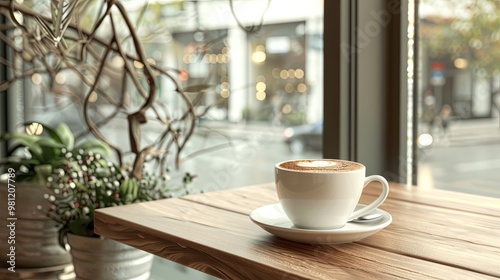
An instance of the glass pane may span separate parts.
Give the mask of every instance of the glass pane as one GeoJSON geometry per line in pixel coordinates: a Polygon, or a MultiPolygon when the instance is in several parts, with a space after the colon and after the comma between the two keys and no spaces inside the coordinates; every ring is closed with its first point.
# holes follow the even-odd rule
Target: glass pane
{"type": "MultiPolygon", "coordinates": [[[[137,156],[149,145],[157,152],[145,154],[144,171],[167,176],[172,186],[181,185],[185,173],[196,174],[196,179],[189,186],[189,192],[211,191],[253,184],[272,182],[274,178],[273,164],[289,158],[321,158],[323,102],[323,0],[305,2],[296,0],[173,1],[122,1],[124,10],[114,8],[106,15],[106,1],[75,1],[84,6],[74,18],[80,25],[76,29],[74,20],[67,29],[51,27],[50,1],[19,1],[30,11],[18,19],[32,32],[26,37],[19,29],[11,33],[15,50],[13,67],[16,71],[22,94],[18,94],[19,130],[40,134],[37,125],[26,127],[22,124],[35,122],[53,126],[65,122],[79,138],[89,137],[88,123],[96,127],[97,134],[122,152],[123,164],[135,169],[137,156]],[[153,91],[157,96],[153,107],[139,113],[153,91]],[[40,36],[45,46],[37,49],[40,36]],[[65,56],[53,55],[63,48],[65,56]],[[140,44],[133,40],[135,31],[140,44]],[[42,13],[44,17],[35,17],[36,12],[42,13]]],[[[204,276],[183,268],[175,269],[177,279],[208,279],[204,276]]],[[[156,258],[156,265],[151,279],[162,279],[164,267],[174,265],[156,258]]]]}
{"type": "Polygon", "coordinates": [[[500,2],[493,0],[469,1],[442,1],[421,1],[419,9],[419,33],[420,38],[419,67],[419,100],[418,145],[419,149],[418,160],[418,184],[424,187],[434,187],[484,195],[500,197],[500,162],[499,158],[500,152],[500,67],[500,2]]]}

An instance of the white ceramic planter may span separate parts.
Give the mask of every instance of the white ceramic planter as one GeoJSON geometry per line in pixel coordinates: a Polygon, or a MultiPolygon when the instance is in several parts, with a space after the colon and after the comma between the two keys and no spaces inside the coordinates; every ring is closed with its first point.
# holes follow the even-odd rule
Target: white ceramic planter
{"type": "Polygon", "coordinates": [[[99,279],[114,280],[145,280],[149,279],[151,269],[153,260],[153,255],[143,251],[113,240],[80,236],[72,234],[68,234],[68,242],[73,260],[74,270],[78,280],[94,280],[99,279]]]}
{"type": "Polygon", "coordinates": [[[70,254],[59,245],[58,238],[59,225],[55,222],[47,217],[46,214],[50,204],[43,196],[51,190],[43,186],[30,183],[13,183],[16,189],[10,187],[11,199],[15,197],[14,216],[9,215],[8,206],[8,187],[6,182],[0,182],[0,219],[0,259],[1,267],[11,266],[6,262],[11,258],[6,254],[10,253],[11,246],[15,246],[15,262],[16,268],[38,268],[58,266],[71,263],[71,259],[70,254]],[[11,222],[15,224],[15,227],[7,227],[11,222]],[[16,218],[16,220],[6,220],[9,218],[16,218]],[[15,239],[15,244],[11,242],[15,239]],[[38,206],[42,206],[41,210],[38,206]]]}

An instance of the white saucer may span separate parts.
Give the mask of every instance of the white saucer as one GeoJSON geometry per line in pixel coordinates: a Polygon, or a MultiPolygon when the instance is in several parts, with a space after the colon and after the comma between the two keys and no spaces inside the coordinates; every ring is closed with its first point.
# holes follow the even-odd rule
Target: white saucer
{"type": "MultiPolygon", "coordinates": [[[[382,217],[371,222],[359,223],[348,222],[343,228],[328,230],[316,230],[296,228],[287,217],[279,203],[263,206],[252,211],[250,215],[251,220],[262,228],[270,233],[282,238],[293,241],[305,243],[320,244],[336,244],[352,242],[365,238],[374,234],[380,230],[386,227],[392,222],[392,218],[390,214],[378,208],[373,212],[383,214],[382,217]]],[[[356,207],[361,207],[361,204],[356,207]]]]}

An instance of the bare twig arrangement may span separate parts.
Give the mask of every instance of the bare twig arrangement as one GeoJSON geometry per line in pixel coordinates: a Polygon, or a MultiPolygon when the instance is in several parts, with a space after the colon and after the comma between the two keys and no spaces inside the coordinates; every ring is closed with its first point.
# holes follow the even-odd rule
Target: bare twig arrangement
{"type": "Polygon", "coordinates": [[[39,75],[43,77],[45,90],[54,94],[58,93],[70,97],[81,106],[84,120],[90,132],[97,138],[108,144],[115,152],[120,166],[125,166],[124,155],[128,151],[134,155],[130,166],[130,175],[141,180],[144,164],[150,160],[156,160],[164,171],[166,154],[173,154],[178,165],[180,153],[193,133],[196,120],[195,106],[180,85],[177,76],[180,72],[174,69],[166,69],[159,66],[147,56],[133,21],[120,0],[101,0],[97,6],[96,1],[68,0],[51,0],[49,5],[45,0],[46,10],[42,11],[37,7],[10,1],[0,1],[0,12],[8,19],[9,23],[0,27],[0,38],[13,52],[13,60],[2,58],[0,63],[12,69],[11,79],[0,82],[0,92],[8,89],[15,81],[39,75]],[[118,117],[126,117],[128,124],[127,135],[131,146],[127,149],[108,140],[102,128],[118,117]],[[158,81],[162,77],[168,79],[173,92],[180,103],[176,102],[175,113],[170,109],[169,104],[159,99],[159,86],[158,81]],[[152,122],[161,124],[161,131],[156,138],[146,142],[140,136],[145,125],[152,122]],[[61,72],[70,77],[77,77],[80,82],[78,86],[62,85],[56,81],[61,72]],[[100,103],[112,108],[102,119],[96,119],[92,112],[97,109],[96,102],[97,97],[100,103]]]}

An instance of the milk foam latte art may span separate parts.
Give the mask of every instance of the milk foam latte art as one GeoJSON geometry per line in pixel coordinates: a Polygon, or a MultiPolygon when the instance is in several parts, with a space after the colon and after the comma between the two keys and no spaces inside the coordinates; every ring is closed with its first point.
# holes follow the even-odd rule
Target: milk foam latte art
{"type": "Polygon", "coordinates": [[[318,160],[297,160],[284,162],[279,165],[282,169],[283,168],[295,171],[314,172],[347,172],[357,170],[365,167],[361,164],[356,162],[339,160],[320,159],[318,160]]]}

